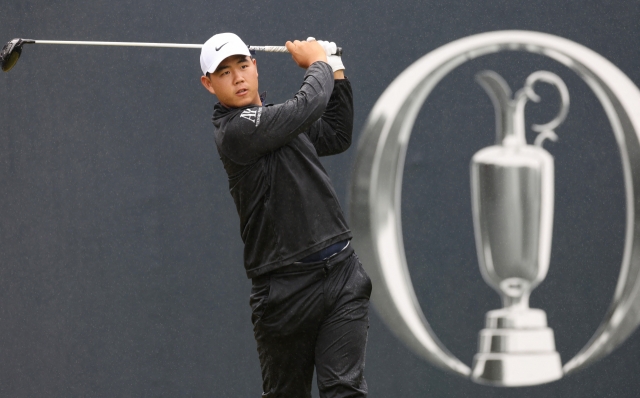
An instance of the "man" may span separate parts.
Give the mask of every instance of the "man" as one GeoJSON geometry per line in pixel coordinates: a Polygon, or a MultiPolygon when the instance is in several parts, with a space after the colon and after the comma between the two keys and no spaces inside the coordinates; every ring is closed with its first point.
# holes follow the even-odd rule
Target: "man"
{"type": "Polygon", "coordinates": [[[287,42],[286,46],[295,62],[306,71],[302,86],[292,99],[278,105],[265,105],[259,93],[257,64],[240,38],[234,34],[225,33],[214,36],[205,43],[201,53],[202,85],[220,101],[214,108],[213,120],[216,145],[228,176],[230,190],[239,214],[241,234],[244,244],[244,263],[247,275],[253,281],[250,303],[263,380],[263,397],[276,398],[310,397],[314,365],[321,397],[366,397],[367,387],[363,374],[368,325],[368,304],[372,285],[349,243],[351,235],[330,180],[318,158],[343,152],[350,146],[353,121],[352,91],[339,56],[327,56],[327,51],[336,44],[312,40],[287,42]]]}

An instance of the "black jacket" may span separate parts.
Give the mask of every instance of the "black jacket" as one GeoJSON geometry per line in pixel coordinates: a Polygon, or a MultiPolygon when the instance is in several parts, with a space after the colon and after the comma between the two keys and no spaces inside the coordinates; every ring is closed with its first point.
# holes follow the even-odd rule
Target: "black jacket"
{"type": "Polygon", "coordinates": [[[230,192],[234,200],[240,219],[241,236],[245,245],[244,260],[247,276],[253,278],[299,260],[334,243],[351,238],[351,234],[329,178],[318,157],[336,154],[344,151],[350,146],[353,123],[353,106],[351,86],[347,79],[334,81],[331,68],[325,62],[316,62],[307,69],[302,86],[293,98],[281,104],[230,109],[218,103],[214,109],[213,119],[216,145],[228,176],[230,192]]]}

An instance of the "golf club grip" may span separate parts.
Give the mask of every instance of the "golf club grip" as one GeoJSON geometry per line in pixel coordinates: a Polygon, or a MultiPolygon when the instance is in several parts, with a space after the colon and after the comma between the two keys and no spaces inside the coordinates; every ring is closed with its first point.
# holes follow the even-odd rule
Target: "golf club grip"
{"type": "MultiPolygon", "coordinates": [[[[285,46],[249,46],[249,49],[253,51],[268,52],[288,53],[289,52],[286,48],[285,46]]],[[[334,55],[342,56],[343,51],[341,47],[337,47],[336,54],[334,55]]]]}

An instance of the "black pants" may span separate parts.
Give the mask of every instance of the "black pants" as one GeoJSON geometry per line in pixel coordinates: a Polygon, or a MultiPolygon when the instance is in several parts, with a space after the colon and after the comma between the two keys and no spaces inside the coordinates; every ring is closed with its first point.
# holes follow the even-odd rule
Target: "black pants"
{"type": "Polygon", "coordinates": [[[314,365],[316,369],[319,390],[321,398],[348,397],[367,397],[367,387],[364,375],[365,351],[369,324],[368,311],[371,283],[352,248],[348,247],[328,260],[313,263],[293,264],[269,274],[254,278],[250,303],[263,380],[263,397],[276,398],[310,398],[314,365]]]}

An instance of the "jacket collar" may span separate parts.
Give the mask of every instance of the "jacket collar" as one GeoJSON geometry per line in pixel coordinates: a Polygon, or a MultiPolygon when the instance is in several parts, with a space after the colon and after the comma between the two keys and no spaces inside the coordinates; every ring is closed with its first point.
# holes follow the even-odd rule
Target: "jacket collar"
{"type": "MultiPolygon", "coordinates": [[[[219,102],[215,104],[212,119],[214,123],[218,120],[228,115],[229,113],[234,112],[248,108],[256,106],[257,105],[249,105],[244,107],[236,108],[231,108],[227,107],[219,102]]],[[[260,94],[260,99],[265,107],[265,101],[267,93],[266,91],[260,94]]]]}

